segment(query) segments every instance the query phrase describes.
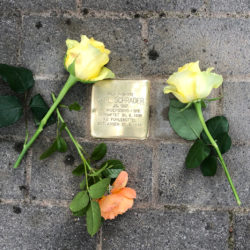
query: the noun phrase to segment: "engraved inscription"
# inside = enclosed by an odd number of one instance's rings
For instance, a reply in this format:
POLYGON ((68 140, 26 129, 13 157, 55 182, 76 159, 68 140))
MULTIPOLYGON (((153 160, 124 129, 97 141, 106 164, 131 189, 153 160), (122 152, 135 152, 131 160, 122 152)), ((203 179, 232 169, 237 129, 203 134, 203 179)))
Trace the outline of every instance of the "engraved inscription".
POLYGON ((91 120, 91 136, 99 138, 118 138, 141 139, 147 138, 148 132, 149 99, 149 92, 150 82, 147 80, 104 80, 94 84, 92 89, 91 120))
POLYGON ((103 113, 99 114, 99 118, 97 124, 99 126, 111 126, 134 127, 141 127, 143 126, 144 110, 143 110, 145 102, 145 97, 135 97, 133 93, 130 92, 126 93, 107 93, 107 95, 103 97, 98 98, 97 102, 105 107, 103 113))

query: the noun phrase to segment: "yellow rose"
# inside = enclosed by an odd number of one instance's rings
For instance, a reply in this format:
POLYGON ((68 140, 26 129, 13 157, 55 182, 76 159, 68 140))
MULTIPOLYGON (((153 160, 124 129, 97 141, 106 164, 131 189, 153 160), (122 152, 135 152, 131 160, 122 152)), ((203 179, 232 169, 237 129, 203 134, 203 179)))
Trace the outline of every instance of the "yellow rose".
POLYGON ((103 66, 109 62, 109 58, 110 50, 106 49, 103 43, 95 40, 84 35, 82 35, 80 44, 78 41, 74 40, 67 39, 66 42, 67 48, 68 48, 66 53, 64 62, 66 70, 70 71, 70 74, 74 76, 79 80, 83 82, 94 82, 108 78, 114 78, 114 73, 110 70, 103 66))
POLYGON ((167 82, 169 85, 164 88, 164 94, 173 93, 178 100, 183 103, 187 103, 195 101, 201 99, 205 98, 209 95, 213 88, 218 88, 222 84, 223 80, 222 76, 211 72, 214 68, 209 68, 205 71, 201 71, 199 67, 199 61, 193 62, 186 64, 178 69, 178 71, 173 74, 168 78, 167 82))

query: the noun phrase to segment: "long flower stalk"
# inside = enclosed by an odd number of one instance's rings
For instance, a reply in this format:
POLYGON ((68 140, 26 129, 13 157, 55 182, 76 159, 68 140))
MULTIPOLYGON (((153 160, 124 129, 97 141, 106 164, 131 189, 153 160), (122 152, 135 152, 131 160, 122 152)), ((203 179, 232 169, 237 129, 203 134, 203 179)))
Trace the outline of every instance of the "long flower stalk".
POLYGON ((14 166, 14 168, 17 168, 20 164, 24 156, 28 150, 40 134, 43 130, 43 129, 47 122, 50 117, 57 107, 60 102, 61 102, 63 98, 71 87, 77 82, 77 78, 71 75, 70 75, 67 81, 62 89, 59 94, 57 98, 44 117, 41 121, 39 126, 35 133, 32 137, 28 142, 24 144, 22 151, 19 156, 14 166))
POLYGON ((203 115, 201 106, 201 102, 195 102, 194 105, 203 128, 212 145, 218 154, 219 160, 223 168, 229 183, 233 192, 238 205, 241 205, 241 202, 238 195, 232 180, 231 178, 225 162, 223 158, 219 148, 216 142, 211 135, 206 125, 203 115))

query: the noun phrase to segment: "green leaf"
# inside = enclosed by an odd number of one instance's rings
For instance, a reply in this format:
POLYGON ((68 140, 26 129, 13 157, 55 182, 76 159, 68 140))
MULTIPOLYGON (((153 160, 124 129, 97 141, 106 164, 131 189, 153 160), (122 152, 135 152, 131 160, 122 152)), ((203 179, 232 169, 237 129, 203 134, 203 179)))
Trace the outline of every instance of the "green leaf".
POLYGON ((91 155, 91 158, 90 159, 95 161, 99 161, 100 160, 105 156, 107 151, 107 147, 105 143, 102 143, 100 144, 96 147, 91 155))
POLYGON ((99 176, 108 166, 108 164, 103 165, 100 169, 99 169, 95 172, 91 174, 88 175, 90 176, 94 176, 92 177, 97 176, 99 176))
POLYGON ((207 106, 207 105, 204 100, 201 100, 201 106, 204 110, 207 106))
POLYGON ((185 163, 187 168, 195 168, 199 166, 203 161, 205 159, 209 156, 210 152, 210 148, 204 142, 200 140, 196 140, 190 149, 186 158, 185 163))
POLYGON ((222 154, 226 153, 230 148, 232 143, 231 139, 227 132, 220 134, 216 137, 216 141, 219 148, 222 154))
POLYGON ((72 212, 73 215, 79 217, 84 216, 86 214, 87 210, 88 207, 85 207, 85 208, 76 212, 72 212))
POLYGON ((25 68, 21 67, 16 67, 4 64, 0 64, 0 75, 5 82, 9 84, 10 88, 14 91, 18 93, 23 93, 25 92, 33 86, 35 82, 33 78, 33 75, 31 71, 25 68))
POLYGON ((110 168, 112 169, 107 169, 103 172, 103 176, 108 177, 113 179, 117 178, 121 171, 124 171, 121 169, 114 169, 110 168))
POLYGON ((80 103, 75 102, 67 107, 70 109, 68 110, 73 111, 71 110, 78 111, 79 111, 83 108, 78 104, 80 103))
MULTIPOLYGON (((43 118, 45 116, 49 109, 49 107, 44 100, 40 94, 37 94, 31 99, 30 106, 34 119, 36 126, 38 126, 43 118)), ((50 118, 48 120, 46 125, 50 125, 56 122, 56 119, 54 115, 52 114, 50 118)))
POLYGON ((91 186, 90 185, 89 191, 89 195, 92 197, 90 198, 96 199, 101 198, 107 190, 108 187, 110 183, 110 178, 106 178, 101 180, 95 184, 91 186))
MULTIPOLYGON (((227 133, 229 129, 229 124, 226 118, 227 117, 221 116, 217 116, 212 118, 207 121, 206 122, 207 127, 210 133, 214 139, 217 139, 217 135, 218 136, 223 133, 227 133)), ((205 143, 210 144, 210 142, 204 130, 203 132, 202 130, 201 137, 205 143)))
POLYGON ((83 181, 79 184, 80 188, 80 189, 84 190, 86 185, 86 178, 84 177, 83 181))
POLYGON ((215 156, 211 155, 205 159, 201 164, 201 171, 204 176, 214 176, 216 174, 217 166, 217 158, 215 156))
POLYGON ((57 151, 62 153, 66 152, 68 148, 67 147, 66 141, 60 136, 59 135, 56 139, 57 147, 57 151))
POLYGON ((78 176, 82 176, 84 173, 84 164, 81 164, 77 166, 72 172, 73 175, 78 176))
POLYGON ((112 160, 109 160, 102 164, 108 164, 108 167, 103 171, 102 175, 105 177, 113 178, 117 178, 117 177, 121 171, 125 170, 125 168, 121 161, 119 160, 115 160, 116 159, 112 160))
POLYGON ((57 141, 55 140, 51 146, 43 153, 42 154, 40 157, 40 160, 46 159, 47 158, 53 154, 53 153, 57 151, 57 141))
POLYGON ((75 76, 75 63, 76 59, 73 61, 73 64, 72 62, 68 68, 68 72, 72 75, 75 76))
POLYGON ((23 108, 16 96, 0 96, 0 127, 5 127, 10 125, 14 123, 20 119, 23 113, 23 108))
POLYGON ((71 201, 70 206, 70 210, 73 212, 77 212, 83 209, 88 205, 89 201, 89 197, 86 191, 79 191, 81 192, 77 193, 73 200, 71 201))
POLYGON ((180 111, 185 108, 186 105, 180 102, 176 99, 171 99, 170 102, 169 113, 169 117, 170 125, 179 136, 187 140, 194 140, 198 138, 203 128, 197 115, 196 111, 192 105, 188 108, 184 110, 181 113, 180 111))
POLYGON ((88 208, 86 215, 87 229, 88 233, 92 236, 97 233, 101 225, 101 214, 99 204, 95 201, 91 201, 88 208))

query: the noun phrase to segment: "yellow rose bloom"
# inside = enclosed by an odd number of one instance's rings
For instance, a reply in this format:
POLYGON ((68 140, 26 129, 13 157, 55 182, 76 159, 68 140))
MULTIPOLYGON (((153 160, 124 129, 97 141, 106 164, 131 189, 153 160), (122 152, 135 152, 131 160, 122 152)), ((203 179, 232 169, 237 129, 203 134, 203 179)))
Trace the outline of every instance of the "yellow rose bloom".
POLYGON ((193 62, 186 64, 178 69, 178 71, 173 74, 168 78, 167 82, 169 85, 164 88, 164 94, 173 93, 178 100, 183 103, 187 103, 202 99, 207 97, 211 92, 213 88, 218 88, 222 84, 223 80, 222 76, 211 72, 214 68, 209 68, 205 71, 201 71, 199 65, 199 61, 193 62))
POLYGON ((83 82, 93 82, 101 80, 108 78, 114 78, 114 73, 110 70, 103 66, 109 62, 109 58, 110 50, 106 49, 103 43, 95 40, 84 35, 81 35, 81 42, 74 40, 67 39, 66 44, 68 49, 67 50, 64 63, 67 70, 78 79, 83 82))

